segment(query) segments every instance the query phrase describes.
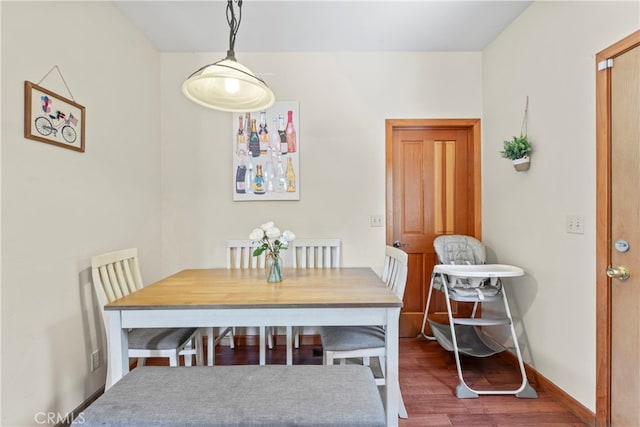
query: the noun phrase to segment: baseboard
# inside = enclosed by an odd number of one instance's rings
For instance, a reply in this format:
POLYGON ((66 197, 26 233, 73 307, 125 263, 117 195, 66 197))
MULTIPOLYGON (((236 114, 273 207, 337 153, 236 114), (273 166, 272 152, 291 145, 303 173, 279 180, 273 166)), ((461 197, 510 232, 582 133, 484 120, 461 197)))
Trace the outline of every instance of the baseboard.
MULTIPOLYGON (((543 375, 538 372, 528 364, 524 363, 525 369, 529 382, 533 384, 537 390, 543 390, 551 395, 564 405, 577 417, 584 423, 591 427, 596 427, 596 415, 591 411, 543 375)), ((509 363, 517 364, 518 362, 516 355, 509 351, 505 351, 496 356, 507 359, 509 363)))
POLYGON ((68 413, 63 422, 58 423, 53 427, 69 427, 75 418, 79 416, 86 408, 96 400, 104 393, 105 388, 106 387, 102 386, 85 400, 76 408, 69 413, 68 413))

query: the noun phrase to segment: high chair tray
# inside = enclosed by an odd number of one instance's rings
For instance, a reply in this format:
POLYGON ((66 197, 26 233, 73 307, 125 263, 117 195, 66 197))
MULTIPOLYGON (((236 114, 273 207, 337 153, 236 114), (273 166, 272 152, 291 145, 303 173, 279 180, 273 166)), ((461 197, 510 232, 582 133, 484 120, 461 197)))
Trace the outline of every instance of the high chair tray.
POLYGON ((515 266, 502 264, 491 264, 469 265, 437 264, 432 272, 445 274, 458 277, 480 277, 484 278, 499 277, 515 277, 524 275, 524 271, 520 268, 515 266))

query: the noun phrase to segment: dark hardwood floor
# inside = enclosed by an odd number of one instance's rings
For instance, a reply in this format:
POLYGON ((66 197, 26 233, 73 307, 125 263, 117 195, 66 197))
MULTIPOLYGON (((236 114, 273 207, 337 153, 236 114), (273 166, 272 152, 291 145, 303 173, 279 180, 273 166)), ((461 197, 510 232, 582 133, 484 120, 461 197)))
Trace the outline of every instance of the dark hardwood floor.
MULTIPOLYGON (((400 385, 409 419, 399 421, 400 427, 455 426, 465 427, 486 426, 506 427, 521 426, 587 426, 555 393, 540 388, 535 379, 529 378, 531 384, 538 393, 538 399, 521 399, 511 395, 482 395, 476 399, 460 399, 455 396, 455 387, 459 383, 453 354, 446 351, 436 343, 403 337, 400 341, 400 385)), ((469 386, 480 389, 516 389, 520 384, 520 373, 512 358, 500 354, 486 358, 462 357, 464 377, 469 386)), ((216 365, 258 364, 258 346, 239 343, 234 350, 224 345, 216 348, 216 365)), ((294 364, 322 364, 322 358, 317 351, 318 345, 303 345, 294 352, 294 364)), ((267 350, 267 364, 285 364, 285 351, 283 343, 272 350, 267 350)), ((160 360, 149 359, 146 364, 165 364, 160 360)))

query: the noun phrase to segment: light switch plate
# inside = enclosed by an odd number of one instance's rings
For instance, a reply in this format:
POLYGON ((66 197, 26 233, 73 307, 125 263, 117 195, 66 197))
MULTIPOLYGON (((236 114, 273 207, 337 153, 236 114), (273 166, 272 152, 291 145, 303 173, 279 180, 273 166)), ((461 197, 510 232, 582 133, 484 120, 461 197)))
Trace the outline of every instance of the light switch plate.
POLYGON ((567 233, 578 234, 584 234, 584 217, 579 215, 568 215, 566 218, 566 229, 567 233))
POLYGON ((384 216, 382 215, 371 215, 370 220, 370 226, 373 227, 382 227, 385 225, 384 222, 384 216))

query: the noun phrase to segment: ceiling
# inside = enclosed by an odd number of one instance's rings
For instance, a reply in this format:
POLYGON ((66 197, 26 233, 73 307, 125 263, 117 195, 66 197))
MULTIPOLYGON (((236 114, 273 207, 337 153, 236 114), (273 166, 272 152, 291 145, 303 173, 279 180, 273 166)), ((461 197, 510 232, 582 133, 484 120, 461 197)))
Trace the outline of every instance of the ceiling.
MULTIPOLYGON (((370 1, 291 0, 285 1, 243 0, 242 18, 235 44, 235 53, 248 52, 323 52, 410 51, 480 51, 499 35, 532 1, 519 0, 511 1, 456 0, 370 1)), ((125 16, 132 21, 161 52, 225 52, 229 47, 229 27, 226 20, 226 0, 197 1, 113 1, 125 16)))

